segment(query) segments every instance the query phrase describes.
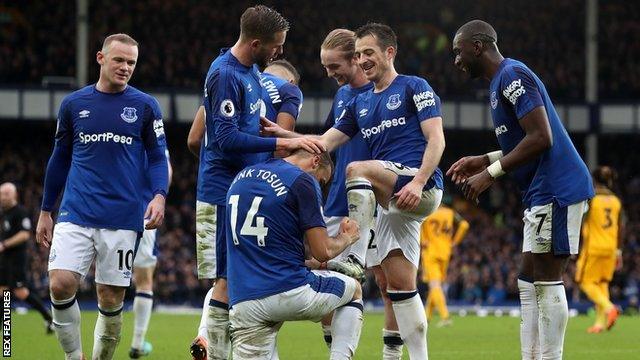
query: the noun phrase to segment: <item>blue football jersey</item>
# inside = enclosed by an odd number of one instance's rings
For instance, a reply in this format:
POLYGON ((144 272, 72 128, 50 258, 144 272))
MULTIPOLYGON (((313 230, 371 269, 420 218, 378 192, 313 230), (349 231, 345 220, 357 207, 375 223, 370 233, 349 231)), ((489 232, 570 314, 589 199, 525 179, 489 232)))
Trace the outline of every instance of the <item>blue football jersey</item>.
POLYGON ((275 122, 278 114, 282 112, 290 114, 296 121, 303 104, 303 95, 299 87, 289 82, 269 73, 263 72, 261 78, 261 84, 265 90, 263 99, 266 105, 266 113, 265 117, 270 120, 275 122))
POLYGON ((326 226, 322 218, 320 188, 317 180, 299 168, 281 159, 271 159, 265 162, 244 169, 235 178, 228 192, 226 209, 227 229, 227 270, 230 304, 233 305, 243 301, 262 298, 289 290, 312 282, 314 277, 304 263, 304 232, 310 228, 326 226))
MULTIPOLYGON (((398 75, 384 91, 377 93, 372 89, 356 96, 348 105, 346 110, 333 127, 353 138, 359 131, 369 148, 373 159, 396 162, 409 167, 417 168, 421 166, 423 156, 427 143, 420 126, 421 122, 432 118, 441 116, 440 100, 426 80, 413 76, 398 75)), ((424 188, 428 189, 434 187, 442 190, 443 186, 442 171, 437 167, 424 188)))
MULTIPOLYGON (((335 152, 335 168, 331 184, 323 209, 325 216, 348 216, 348 206, 345 186, 346 176, 346 168, 349 163, 353 161, 371 160, 371 155, 368 147, 363 138, 361 133, 357 132, 349 142, 339 147, 335 152)), ((357 95, 373 88, 373 83, 369 83, 358 88, 353 88, 349 85, 345 85, 339 88, 334 98, 331 110, 326 118, 325 128, 333 127, 336 122, 346 110, 347 104, 357 95)))
POLYGON ((224 205, 228 188, 236 174, 245 167, 264 160, 264 154, 259 153, 271 152, 275 150, 276 138, 259 138, 260 116, 264 103, 263 89, 260 83, 260 74, 256 65, 246 66, 240 63, 233 55, 229 49, 222 49, 220 54, 212 63, 208 71, 205 83, 203 104, 205 108, 205 134, 200 159, 197 190, 197 200, 217 205, 224 205))
POLYGON ((511 173, 522 192, 523 203, 527 208, 552 202, 554 199, 561 207, 594 197, 594 192, 591 177, 587 168, 574 146, 556 111, 543 83, 523 62, 507 58, 501 64, 490 85, 490 99, 491 113, 497 138, 504 155, 512 151, 525 136, 525 132, 518 121, 535 108, 543 106, 548 118, 553 140, 552 146, 537 159, 515 169, 511 173))
POLYGON ((158 193, 166 194, 168 178, 166 159, 162 162, 147 163, 147 157, 164 155, 166 146, 162 117, 159 105, 154 98, 128 85, 121 93, 102 93, 92 84, 70 94, 62 101, 59 112, 54 153, 63 152, 70 161, 64 171, 57 170, 51 159, 47 171, 42 209, 48 211, 52 209, 59 194, 54 178, 62 176, 66 183, 57 221, 67 222, 90 227, 142 231, 144 211, 148 202, 141 190, 150 186, 150 195, 158 193))
MULTIPOLYGON (((147 173, 145 184, 142 191, 143 204, 144 204, 146 211, 146 207, 153 198, 155 195, 153 191, 153 183, 150 174, 147 173)), ((169 152, 168 149, 165 149, 165 153, 166 161, 168 162, 170 158, 169 152)), ((148 160, 147 162, 145 158, 145 168, 148 168, 148 160)))

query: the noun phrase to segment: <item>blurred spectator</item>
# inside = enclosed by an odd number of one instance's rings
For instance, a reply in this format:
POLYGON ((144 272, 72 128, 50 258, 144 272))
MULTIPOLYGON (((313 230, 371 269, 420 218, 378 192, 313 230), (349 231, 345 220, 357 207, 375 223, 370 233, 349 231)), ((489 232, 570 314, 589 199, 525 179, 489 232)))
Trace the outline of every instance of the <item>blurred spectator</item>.
MULTIPOLYGON (((335 85, 325 75, 319 60, 319 47, 326 33, 337 27, 355 28, 369 21, 385 22, 393 27, 399 38, 399 54, 396 66, 400 72, 425 76, 443 99, 454 97, 486 98, 486 83, 470 81, 452 66, 451 41, 456 29, 466 21, 477 18, 490 22, 498 31, 500 47, 504 55, 524 61, 543 79, 553 99, 583 101, 585 91, 585 2, 577 0, 564 0, 536 2, 521 0, 498 2, 489 0, 467 1, 373 0, 363 12, 361 2, 352 0, 325 0, 320 7, 316 2, 288 0, 268 0, 264 3, 278 9, 291 21, 291 27, 285 47, 285 56, 299 69, 302 76, 301 87, 306 93, 328 95, 335 85)), ((94 55, 106 34, 117 32, 127 32, 141 43, 140 61, 134 85, 144 88, 170 87, 200 92, 206 70, 221 46, 231 46, 237 36, 239 16, 246 7, 253 5, 255 1, 241 0, 231 3, 221 0, 206 1, 142 0, 131 2, 106 0, 89 3, 89 55, 94 55)), ((0 77, 5 84, 40 84, 44 75, 75 76, 75 1, 11 1, 0 6, 1 39, 0 48, 0 77)), ((599 89, 601 99, 631 99, 640 96, 640 72, 635 71, 635 61, 640 53, 640 3, 621 0, 599 2, 599 89)), ((90 61, 89 74, 98 74, 95 61, 90 61)))

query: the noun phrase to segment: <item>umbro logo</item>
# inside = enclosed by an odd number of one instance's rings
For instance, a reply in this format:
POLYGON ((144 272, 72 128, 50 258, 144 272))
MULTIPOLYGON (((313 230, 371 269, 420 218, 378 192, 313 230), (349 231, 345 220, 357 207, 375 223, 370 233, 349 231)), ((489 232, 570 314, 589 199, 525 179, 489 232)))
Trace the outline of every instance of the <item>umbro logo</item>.
POLYGON ((85 118, 89 117, 90 111, 86 110, 83 110, 78 113, 79 114, 79 118, 85 118))
POLYGON ((337 105, 338 109, 339 108, 343 106, 343 100, 339 100, 338 104, 337 105))
POLYGON ((250 84, 249 83, 247 87, 248 91, 248 92, 252 92, 252 85, 250 84))
POLYGON ((359 116, 362 117, 366 116, 368 112, 368 109, 361 109, 359 112, 359 116))

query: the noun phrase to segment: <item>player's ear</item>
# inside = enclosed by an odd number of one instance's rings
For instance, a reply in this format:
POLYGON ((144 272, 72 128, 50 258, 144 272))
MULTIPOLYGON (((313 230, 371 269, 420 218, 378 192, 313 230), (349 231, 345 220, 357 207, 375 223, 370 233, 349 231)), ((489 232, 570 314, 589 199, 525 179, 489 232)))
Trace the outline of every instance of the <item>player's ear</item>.
POLYGON ((100 51, 98 51, 96 55, 96 59, 98 64, 100 65, 104 65, 104 54, 100 51))
POLYGON ((260 47, 261 43, 262 42, 258 39, 253 39, 250 44, 251 48, 256 49, 258 49, 260 47))

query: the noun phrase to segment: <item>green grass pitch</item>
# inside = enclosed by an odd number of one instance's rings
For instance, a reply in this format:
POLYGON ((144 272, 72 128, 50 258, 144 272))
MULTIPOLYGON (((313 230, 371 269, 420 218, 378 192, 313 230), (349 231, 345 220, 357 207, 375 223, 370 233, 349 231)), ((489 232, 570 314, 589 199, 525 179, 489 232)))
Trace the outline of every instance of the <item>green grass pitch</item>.
MULTIPOLYGON (((505 317, 469 317, 454 317, 454 326, 446 328, 428 327, 429 355, 431 359, 519 359, 519 318, 505 317)), ((622 316, 612 331, 595 335, 584 332, 594 319, 586 316, 579 316, 570 319, 565 342, 564 359, 604 359, 608 360, 625 359, 640 359, 640 317, 622 316)), ((153 344, 154 350, 147 359, 189 359, 188 346, 196 331, 199 317, 194 315, 176 315, 153 313, 147 339, 153 344)), ((12 350, 14 359, 64 359, 54 335, 48 336, 44 334, 43 322, 37 313, 31 311, 24 315, 12 313, 12 350)), ((309 322, 291 322, 284 325, 279 334, 278 347, 281 359, 328 359, 328 354, 319 325, 309 322)), ((360 342, 355 359, 381 359, 381 338, 382 314, 366 313, 360 342)), ((82 333, 84 353, 90 355, 93 342, 93 329, 97 312, 82 312, 82 333)), ((133 324, 132 313, 125 313, 122 337, 114 359, 127 359, 133 324)))

